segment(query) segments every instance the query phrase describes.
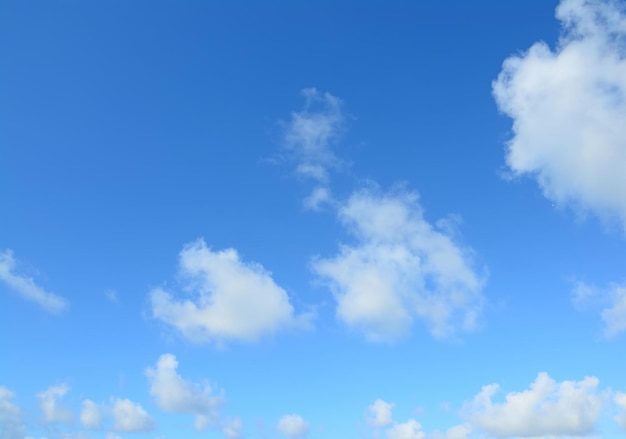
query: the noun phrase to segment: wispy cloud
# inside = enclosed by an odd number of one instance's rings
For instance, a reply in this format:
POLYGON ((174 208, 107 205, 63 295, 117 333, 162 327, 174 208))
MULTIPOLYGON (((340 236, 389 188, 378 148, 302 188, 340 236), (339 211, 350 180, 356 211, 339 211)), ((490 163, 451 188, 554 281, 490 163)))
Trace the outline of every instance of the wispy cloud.
POLYGON ((177 329, 186 337, 196 342, 230 340, 234 339, 252 341, 262 336, 283 329, 308 327, 311 316, 307 314, 296 316, 286 291, 275 283, 270 272, 264 269, 260 264, 242 261, 235 249, 214 251, 207 247, 203 240, 198 240, 185 246, 180 255, 180 266, 181 274, 188 282, 189 289, 197 296, 192 300, 179 300, 161 288, 154 289, 149 296, 153 316, 177 329))
POLYGON ((69 302, 65 299, 53 293, 47 291, 35 283, 32 278, 20 275, 15 273, 16 263, 11 250, 5 250, 0 253, 0 279, 11 289, 27 300, 34 302, 41 306, 46 311, 53 314, 59 314, 65 311, 69 308, 69 302))
POLYGON ((4 387, 0 386, 0 417, 1 435, 2 439, 24 439, 25 430, 25 426, 22 418, 23 414, 21 409, 17 404, 12 401, 15 395, 12 391, 4 387))
POLYGON ((284 140, 285 149, 290 159, 294 161, 296 166, 296 171, 299 175, 310 178, 318 182, 326 184, 329 178, 329 170, 339 165, 341 162, 332 150, 332 146, 339 136, 344 122, 344 117, 341 110, 342 101, 329 93, 321 93, 314 88, 307 88, 302 91, 305 101, 304 107, 301 111, 292 113, 291 118, 285 129, 284 140))
POLYGON ((384 193, 371 189, 356 191, 346 202, 340 204, 338 216, 343 225, 357 239, 354 244, 341 246, 337 255, 331 258, 317 258, 313 264, 313 271, 329 284, 337 302, 337 317, 349 326, 364 333, 370 341, 391 341, 406 335, 415 318, 426 323, 435 337, 448 337, 461 330, 470 330, 474 328, 483 303, 482 293, 483 278, 472 266, 471 250, 456 243, 449 235, 433 226, 425 220, 416 194, 402 190, 395 193, 384 193))
POLYGON ((546 197, 555 202, 592 210, 602 216, 618 216, 626 228, 626 105, 626 18, 624 3, 614 1, 563 0, 555 13, 562 25, 562 36, 557 47, 553 51, 543 42, 536 43, 526 52, 506 59, 501 72, 493 85, 493 93, 500 110, 513 119, 513 137, 507 145, 506 164, 515 175, 527 174, 536 179, 546 197))

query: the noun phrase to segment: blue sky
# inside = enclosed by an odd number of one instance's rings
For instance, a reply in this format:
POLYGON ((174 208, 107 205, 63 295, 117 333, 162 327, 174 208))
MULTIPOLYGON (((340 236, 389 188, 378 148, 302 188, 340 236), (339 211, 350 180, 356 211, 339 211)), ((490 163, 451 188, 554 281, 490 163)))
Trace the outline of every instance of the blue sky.
POLYGON ((607 0, 431 2, 185 2, 139 1, 0 2, 0 439, 330 438, 425 439, 624 437, 626 433, 626 380, 624 375, 626 331, 626 99, 626 4, 607 0))

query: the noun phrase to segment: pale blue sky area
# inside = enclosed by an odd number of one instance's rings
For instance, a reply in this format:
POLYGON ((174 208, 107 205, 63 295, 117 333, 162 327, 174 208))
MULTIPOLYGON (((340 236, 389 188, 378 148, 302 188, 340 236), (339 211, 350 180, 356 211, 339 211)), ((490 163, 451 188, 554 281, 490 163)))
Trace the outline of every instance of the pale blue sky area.
POLYGON ((626 436, 626 273, 626 3, 616 0, 403 2, 33 1, 0 1, 0 439, 354 438, 363 439, 617 438, 626 436))

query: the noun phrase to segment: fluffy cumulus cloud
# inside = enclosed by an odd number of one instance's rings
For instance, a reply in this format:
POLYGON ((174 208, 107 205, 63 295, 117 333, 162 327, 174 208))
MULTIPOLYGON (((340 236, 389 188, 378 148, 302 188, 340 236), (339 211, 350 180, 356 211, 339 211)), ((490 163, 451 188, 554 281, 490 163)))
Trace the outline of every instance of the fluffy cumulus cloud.
POLYGON ((377 399, 373 404, 368 407, 368 411, 369 415, 367 423, 375 427, 385 427, 390 425, 393 423, 392 416, 393 404, 387 402, 381 399, 377 399))
POLYGON ((489 435, 497 438, 516 437, 556 437, 584 436, 593 433, 604 403, 604 396, 597 391, 598 379, 594 377, 588 377, 580 381, 565 381, 558 383, 545 373, 540 373, 529 389, 518 393, 508 393, 503 403, 494 403, 493 399, 500 387, 496 384, 486 385, 463 410, 470 421, 489 435))
POLYGON ((460 330, 473 329, 483 301, 481 292, 483 281, 480 275, 472 268, 471 251, 457 244, 448 233, 433 226, 425 220, 416 195, 405 191, 384 194, 368 189, 355 192, 339 209, 339 219, 356 239, 355 245, 343 245, 336 256, 327 259, 317 258, 313 264, 313 271, 329 284, 336 298, 338 318, 349 326, 363 332, 370 341, 390 341, 405 335, 416 318, 424 322, 436 338, 449 336, 460 330))
POLYGON ((506 162, 513 173, 519 175, 527 174, 535 177, 546 197, 560 204, 569 203, 577 207, 590 209, 603 216, 607 214, 620 218, 626 227, 626 112, 626 16, 623 2, 608 0, 563 0, 557 9, 556 15, 563 25, 562 37, 554 51, 542 42, 536 43, 525 53, 508 58, 493 86, 493 93, 500 110, 513 119, 513 136, 508 144, 506 162))
POLYGON ((15 396, 15 394, 7 388, 0 386, 0 438, 5 439, 24 439, 25 427, 22 420, 22 412, 19 406, 12 401, 15 396))
POLYGON ((114 400, 111 409, 113 421, 113 430, 119 432, 142 432, 151 431, 154 427, 155 423, 148 413, 138 404, 128 399, 118 399, 120 398, 114 400))
POLYGON ((620 410, 620 414, 615 417, 615 421, 618 423, 626 430, 626 393, 617 392, 614 397, 614 401, 620 410))
POLYGON ((422 427, 420 423, 413 419, 409 419, 406 423, 402 423, 396 424, 387 430, 386 434, 388 439, 424 439, 427 435, 422 431, 422 427))
POLYGON ((104 414, 102 408, 96 403, 88 399, 83 401, 81 409, 80 418, 81 423, 84 428, 92 430, 98 430, 102 429, 102 425, 104 418, 104 414))
POLYGON ((189 414, 195 415, 195 429, 201 430, 217 423, 219 419, 219 411, 224 402, 223 396, 214 394, 209 385, 200 386, 184 379, 177 373, 178 362, 173 354, 164 354, 158 359, 156 367, 146 369, 146 375, 150 383, 150 393, 154 398, 158 406, 166 412, 189 414))
POLYGON ((42 413, 44 421, 50 423, 63 423, 70 424, 73 420, 73 415, 70 409, 67 408, 60 405, 58 400, 65 396, 69 391, 70 389, 67 385, 63 384, 57 386, 53 386, 42 392, 37 394, 40 409, 42 413))
POLYGON ((0 281, 4 282, 9 288, 25 299, 36 303, 46 311, 53 314, 59 314, 65 311, 69 308, 69 304, 67 300, 53 293, 47 291, 35 283, 32 278, 20 275, 15 272, 16 264, 12 250, 5 250, 0 252, 0 281))
POLYGON ((207 247, 203 240, 198 240, 185 246, 180 255, 180 271, 182 278, 188 282, 188 288, 194 297, 187 299, 177 299, 160 287, 155 289, 149 295, 153 316, 174 327, 191 340, 200 342, 214 340, 218 342, 229 339, 254 340, 263 335, 272 333, 285 328, 297 328, 308 327, 310 315, 295 316, 293 307, 285 290, 275 283, 270 272, 264 269, 260 264, 242 261, 235 249, 215 251, 207 247))
POLYGON ((341 109, 342 101, 329 93, 321 93, 313 87, 301 91, 306 101, 303 110, 291 113, 291 119, 286 127, 284 138, 285 149, 296 164, 296 172, 300 175, 311 178, 319 183, 326 184, 329 177, 328 173, 330 169, 341 163, 332 150, 332 145, 340 133, 344 119, 341 109))
POLYGON ((301 416, 294 414, 286 415, 280 418, 277 427, 280 432, 284 435, 290 439, 295 439, 303 437, 309 432, 310 426, 301 416))

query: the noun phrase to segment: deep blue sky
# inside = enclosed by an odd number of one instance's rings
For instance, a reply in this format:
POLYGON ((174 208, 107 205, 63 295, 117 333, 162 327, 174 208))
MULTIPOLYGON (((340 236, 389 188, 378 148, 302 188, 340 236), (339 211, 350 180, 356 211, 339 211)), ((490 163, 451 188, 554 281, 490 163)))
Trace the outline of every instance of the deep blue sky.
POLYGON ((626 389, 623 366, 626 296, 624 269, 626 209, 619 171, 626 166, 626 133, 616 122, 626 116, 624 100, 624 31, 617 28, 615 44, 607 43, 594 14, 626 23, 622 2, 566 0, 560 11, 570 11, 576 34, 554 15, 559 2, 514 1, 380 2, 20 1, 0 1, 0 353, 0 384, 5 438, 228 437, 386 437, 393 439, 595 435, 620 438, 626 427, 620 396, 626 389), (531 431, 503 425, 507 416, 504 395, 528 389, 542 371, 555 380, 555 388, 541 395, 529 418, 578 419, 577 427, 557 423, 531 431), (145 371, 166 354, 174 355, 190 392, 189 400, 175 400, 176 382, 165 380, 160 394, 145 371), (224 391, 226 403, 207 428, 194 429, 193 418, 212 411, 201 403, 204 382, 224 391), (202 309, 218 296, 239 304, 210 315, 170 314, 184 298, 202 309), (460 313, 445 336, 436 333, 436 313, 418 300, 437 300, 460 313), (397 298, 412 322, 400 335, 377 340, 372 331, 385 331, 400 319, 384 307, 397 298), (492 90, 506 58, 517 56, 525 69, 512 72, 506 99, 492 90), (463 267, 427 270, 437 251, 436 240, 446 241, 445 262, 459 251, 463 267), (567 380, 603 408, 599 412, 558 392, 567 380), (267 324, 249 341, 237 330, 267 310, 267 324), (370 420, 377 398, 393 405, 393 420, 370 420), (86 400, 94 401, 104 420, 100 428, 81 417, 86 400), (618 102, 610 105, 586 81, 608 81, 618 102), (305 199, 316 187, 332 194, 318 209, 306 209, 305 199), (489 407, 473 399, 491 382, 502 388, 489 407), (314 164, 328 173, 328 178, 310 178, 298 171, 303 164, 314 164), (126 398, 147 414, 127 413, 136 423, 119 422, 126 398), (262 309, 272 297, 288 297, 290 308, 262 309), (540 40, 548 43, 550 57, 525 51, 540 40), (593 167, 597 151, 608 151, 610 167, 593 167), (159 316, 156 290, 168 291, 170 300, 159 316), (407 219, 385 209, 386 201, 412 212, 407 219), (471 308, 479 313, 474 325, 463 325, 461 316, 471 308), (62 310, 45 307, 45 297, 63 298, 62 310), (235 249, 239 259, 226 263, 224 249, 235 249), (541 400, 562 400, 562 407, 546 408, 541 400), (567 64, 578 52, 591 63, 567 64), (585 388, 584 377, 598 377, 597 387, 585 388), (206 331, 200 341, 183 328, 206 331), (58 389, 51 408, 41 401, 58 389), (365 230, 371 217, 385 223, 365 230), (346 258, 350 248, 365 264, 346 258), (222 318, 231 329, 214 329, 222 318))

